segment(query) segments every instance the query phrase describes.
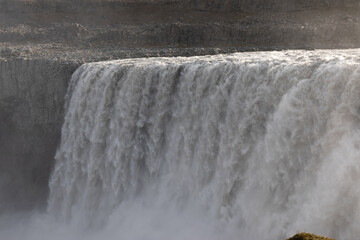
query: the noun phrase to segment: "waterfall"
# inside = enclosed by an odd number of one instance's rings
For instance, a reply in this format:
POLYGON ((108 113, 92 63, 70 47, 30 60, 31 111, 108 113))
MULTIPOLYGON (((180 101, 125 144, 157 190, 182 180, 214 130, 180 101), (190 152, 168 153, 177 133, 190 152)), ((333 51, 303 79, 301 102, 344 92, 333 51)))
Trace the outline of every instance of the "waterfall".
POLYGON ((51 179, 48 212, 58 220, 105 232, 105 239, 235 239, 248 240, 283 239, 297 232, 307 231, 341 239, 357 239, 360 233, 360 112, 360 59, 356 50, 328 51, 294 51, 249 53, 185 58, 160 58, 132 59, 84 64, 74 74, 70 83, 61 143, 56 155, 56 164, 51 179))

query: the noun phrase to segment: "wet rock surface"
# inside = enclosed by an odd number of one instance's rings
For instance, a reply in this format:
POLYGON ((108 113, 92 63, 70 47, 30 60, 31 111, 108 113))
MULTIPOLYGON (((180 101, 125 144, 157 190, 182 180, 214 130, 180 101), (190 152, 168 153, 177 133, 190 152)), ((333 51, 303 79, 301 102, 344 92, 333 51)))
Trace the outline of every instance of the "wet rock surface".
POLYGON ((63 113, 64 97, 71 74, 77 67, 77 63, 42 60, 12 59, 0 61, 0 178, 0 213, 6 211, 27 209, 44 205, 48 190, 47 184, 53 163, 54 154, 59 141, 60 131, 63 120, 63 113))

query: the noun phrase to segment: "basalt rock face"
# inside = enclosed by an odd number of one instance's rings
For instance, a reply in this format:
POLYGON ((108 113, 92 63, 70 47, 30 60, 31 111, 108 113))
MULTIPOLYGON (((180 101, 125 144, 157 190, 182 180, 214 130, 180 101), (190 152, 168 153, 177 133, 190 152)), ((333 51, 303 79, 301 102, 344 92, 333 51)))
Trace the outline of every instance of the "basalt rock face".
MULTIPOLYGON (((264 0, 250 1, 219 0, 203 1, 198 0, 180 1, 161 0, 157 1, 144 0, 140 1, 129 0, 101 1, 65 1, 46 0, 20 1, 0 0, 0 45, 17 43, 23 45, 27 43, 46 44, 44 43, 63 44, 56 48, 74 47, 88 50, 110 48, 113 52, 123 48, 177 48, 210 47, 227 48, 232 47, 241 48, 245 50, 254 49, 266 50, 270 49, 325 48, 349 48, 360 47, 360 10, 358 1, 348 0, 342 1, 336 0, 310 1, 268 1, 264 0)), ((7 53, 0 50, 0 56, 7 53)))
POLYGON ((77 64, 72 63, 55 62, 43 60, 21 60, 0 60, 0 186, 0 212, 31 208, 44 202, 48 191, 47 185, 63 119, 63 105, 68 81, 77 64))

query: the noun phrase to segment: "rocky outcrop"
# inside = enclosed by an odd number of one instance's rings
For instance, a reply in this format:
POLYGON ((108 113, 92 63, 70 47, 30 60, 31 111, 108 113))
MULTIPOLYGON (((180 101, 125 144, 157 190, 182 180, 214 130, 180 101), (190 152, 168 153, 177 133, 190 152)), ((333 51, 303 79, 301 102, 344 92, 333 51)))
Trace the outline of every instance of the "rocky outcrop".
POLYGON ((287 239, 288 240, 334 240, 332 239, 321 236, 318 236, 313 234, 305 233, 299 233, 297 234, 292 237, 287 239))
POLYGON ((48 188, 47 184, 55 152, 59 139, 63 116, 64 97, 69 79, 77 64, 42 60, 33 60, 20 59, 16 60, 0 61, 0 186, 0 213, 4 211, 24 209, 42 205, 46 199, 48 188))

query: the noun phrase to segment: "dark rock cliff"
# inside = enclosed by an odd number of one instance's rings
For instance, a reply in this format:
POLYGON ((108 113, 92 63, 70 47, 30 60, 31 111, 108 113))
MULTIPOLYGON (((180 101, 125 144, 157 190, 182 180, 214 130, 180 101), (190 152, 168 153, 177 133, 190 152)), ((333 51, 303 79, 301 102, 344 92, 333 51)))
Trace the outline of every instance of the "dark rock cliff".
POLYGON ((42 60, 33 60, 19 59, 17 60, 6 60, 0 61, 0 182, 0 212, 16 209, 25 209, 43 204, 46 199, 48 188, 47 184, 54 157, 54 153, 58 144, 63 115, 64 97, 71 74, 75 69, 77 64, 42 60))

